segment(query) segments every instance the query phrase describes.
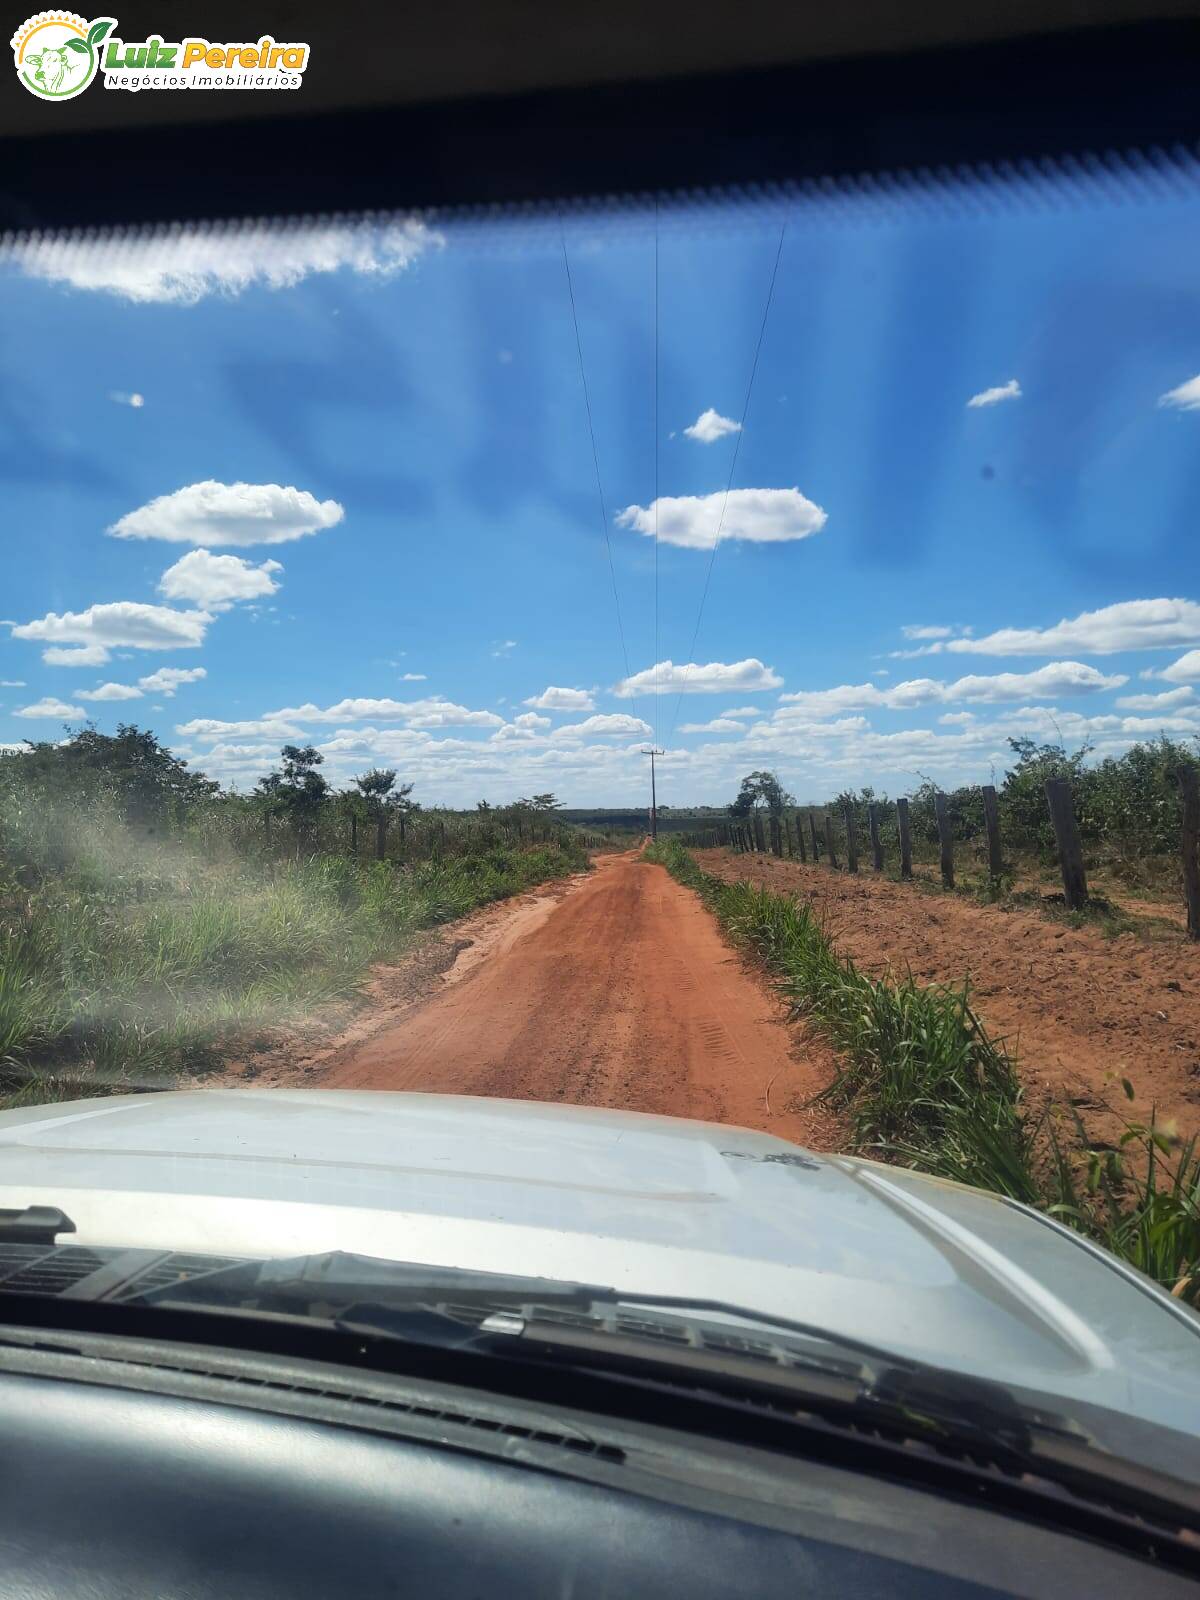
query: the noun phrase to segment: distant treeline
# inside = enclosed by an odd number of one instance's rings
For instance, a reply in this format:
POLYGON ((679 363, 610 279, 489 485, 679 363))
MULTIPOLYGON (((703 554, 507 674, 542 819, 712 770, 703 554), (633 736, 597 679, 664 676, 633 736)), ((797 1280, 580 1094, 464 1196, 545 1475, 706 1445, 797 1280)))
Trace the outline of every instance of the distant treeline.
MULTIPOLYGON (((556 815, 562 820, 582 828, 603 831, 628 831, 644 834, 649 826, 649 807, 629 809, 596 807, 575 809, 569 808, 558 809, 556 815)), ((727 817, 729 808, 720 806, 677 807, 659 806, 658 811, 658 826, 660 831, 686 831, 705 821, 727 817)))

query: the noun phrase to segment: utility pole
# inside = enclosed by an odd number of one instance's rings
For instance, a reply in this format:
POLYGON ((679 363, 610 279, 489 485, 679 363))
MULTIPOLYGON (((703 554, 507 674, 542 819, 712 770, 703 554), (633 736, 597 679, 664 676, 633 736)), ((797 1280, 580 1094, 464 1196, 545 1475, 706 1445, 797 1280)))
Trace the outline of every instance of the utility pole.
POLYGON ((662 748, 650 747, 641 751, 651 758, 651 772, 652 794, 650 818, 652 840, 657 841, 657 820, 655 758, 666 753, 662 748))

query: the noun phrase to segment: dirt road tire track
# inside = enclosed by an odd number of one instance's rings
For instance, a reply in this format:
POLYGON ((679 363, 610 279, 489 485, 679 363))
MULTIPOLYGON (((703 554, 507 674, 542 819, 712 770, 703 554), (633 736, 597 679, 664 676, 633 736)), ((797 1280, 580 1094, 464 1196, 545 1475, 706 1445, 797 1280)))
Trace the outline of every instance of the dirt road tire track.
POLYGON ((835 1066, 828 1048, 788 1022, 779 1001, 728 945, 694 894, 633 853, 599 858, 594 872, 530 915, 529 902, 501 909, 485 951, 465 950, 437 993, 370 1037, 356 1038, 325 1054, 328 1065, 303 1077, 306 1086, 454 1092, 615 1107, 758 1127, 819 1149, 837 1148, 840 1136, 833 1116, 803 1104, 828 1083, 835 1066))

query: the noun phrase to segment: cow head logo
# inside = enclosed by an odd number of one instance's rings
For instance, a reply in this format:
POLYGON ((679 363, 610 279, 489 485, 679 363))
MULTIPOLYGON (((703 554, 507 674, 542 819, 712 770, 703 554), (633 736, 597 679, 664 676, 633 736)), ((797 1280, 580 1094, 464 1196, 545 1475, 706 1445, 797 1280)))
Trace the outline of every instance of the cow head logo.
POLYGON ((76 96, 90 85, 99 68, 101 43, 115 25, 115 18, 105 17, 89 22, 72 12, 41 12, 25 22, 11 40, 18 77, 28 91, 41 99, 64 100, 76 96))

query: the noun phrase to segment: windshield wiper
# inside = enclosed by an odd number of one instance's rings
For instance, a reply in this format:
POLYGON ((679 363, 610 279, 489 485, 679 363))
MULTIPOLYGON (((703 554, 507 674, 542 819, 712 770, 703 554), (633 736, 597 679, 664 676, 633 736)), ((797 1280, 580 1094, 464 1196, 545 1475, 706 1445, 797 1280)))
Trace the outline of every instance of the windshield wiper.
MULTIPOLYGON (((337 1252, 287 1259, 235 1262, 178 1257, 177 1281, 137 1291, 138 1276, 160 1272, 154 1252, 115 1252, 107 1266, 97 1258, 72 1293, 75 1308, 114 1297, 122 1311, 200 1312, 247 1324, 278 1322, 325 1328, 351 1337, 499 1362, 509 1370, 551 1366, 566 1376, 632 1383, 729 1411, 728 1426, 748 1408, 774 1424, 879 1447, 894 1460, 920 1446, 958 1471, 990 1474, 994 1482, 1078 1497, 1133 1524, 1141 1516, 1168 1530, 1200 1531, 1200 1492, 1187 1483, 1106 1448, 1072 1419, 1043 1408, 1041 1397, 1016 1395, 998 1383, 922 1363, 804 1322, 712 1300, 618 1291, 610 1287, 407 1263, 337 1252)), ((16 1297, 45 1302, 45 1292, 21 1290, 16 1297)))
POLYGON ((975 1471, 991 1471, 1014 1483, 1031 1479, 1162 1525, 1200 1530, 1200 1494, 1191 1485, 1109 1452, 1071 1418, 1023 1403, 999 1383, 919 1363, 799 1321, 760 1314, 720 1302, 620 1292, 608 1287, 400 1263, 332 1251, 323 1255, 228 1266, 140 1296, 143 1304, 317 1321, 356 1336, 460 1350, 530 1365, 547 1365, 688 1392, 710 1402, 765 1406, 780 1420, 873 1436, 899 1450, 922 1445, 975 1471))
POLYGON ((57 1207, 32 1205, 18 1209, 0 1208, 0 1243, 10 1243, 53 1246, 59 1233, 74 1233, 77 1225, 57 1207))
MULTIPOLYGON (((237 1263, 135 1296, 141 1303, 291 1314, 342 1321, 354 1310, 399 1311, 418 1305, 450 1304, 468 1313, 472 1308, 577 1307, 581 1312, 619 1306, 627 1313, 623 1331, 633 1332, 637 1311, 666 1312, 688 1319, 707 1313, 735 1320, 741 1328, 779 1331, 832 1348, 854 1360, 853 1372, 861 1374, 860 1360, 891 1364, 900 1359, 892 1352, 864 1341, 832 1334, 816 1324, 747 1309, 726 1301, 621 1291, 609 1286, 400 1262, 337 1251, 309 1256, 237 1263)), ((375 1331, 389 1332, 388 1318, 380 1315, 375 1331)), ((393 1328, 398 1337, 403 1331, 398 1321, 393 1328)))

